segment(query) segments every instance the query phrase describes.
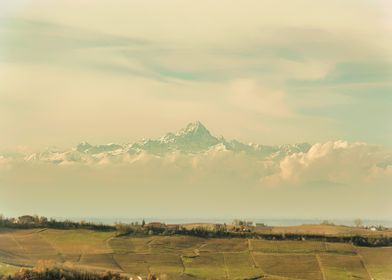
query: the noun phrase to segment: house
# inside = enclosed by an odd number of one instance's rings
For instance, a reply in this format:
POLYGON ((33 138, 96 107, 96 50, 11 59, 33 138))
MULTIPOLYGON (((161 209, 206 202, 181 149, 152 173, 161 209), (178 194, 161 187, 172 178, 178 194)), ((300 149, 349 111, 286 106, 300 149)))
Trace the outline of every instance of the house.
POLYGON ((267 227, 267 225, 263 223, 256 223, 256 227, 267 227))
POLYGON ((243 225, 250 227, 254 226, 256 224, 254 222, 250 221, 245 221, 245 224, 243 225))
POLYGON ((167 226, 166 224, 166 228, 169 230, 173 230, 176 231, 180 229, 180 225, 178 224, 168 224, 167 226))
POLYGON ((226 231, 226 225, 224 224, 214 224, 213 226, 213 230, 218 231, 226 231))
POLYGON ((238 226, 246 226, 251 227, 249 226, 254 226, 254 223, 252 221, 240 220, 237 219, 233 221, 233 225, 238 226))
POLYGON ((152 222, 147 224, 143 227, 145 227, 149 229, 164 229, 166 228, 166 224, 159 222, 152 222))

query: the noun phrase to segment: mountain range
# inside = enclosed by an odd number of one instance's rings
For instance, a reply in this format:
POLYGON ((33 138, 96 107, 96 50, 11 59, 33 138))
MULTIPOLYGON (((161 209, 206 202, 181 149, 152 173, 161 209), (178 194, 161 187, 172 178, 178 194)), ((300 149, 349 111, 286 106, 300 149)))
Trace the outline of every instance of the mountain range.
POLYGON ((39 152, 22 156, 24 161, 33 162, 43 162, 57 164, 105 162, 117 162, 126 160, 137 155, 146 154, 158 157, 162 157, 173 153, 177 153, 187 155, 206 154, 214 152, 222 153, 229 151, 236 153, 243 153, 264 160, 279 160, 289 155, 296 153, 306 153, 312 146, 307 143, 279 145, 273 146, 254 144, 246 144, 236 140, 227 140, 223 137, 217 137, 211 134, 209 130, 199 121, 188 124, 185 128, 181 129, 176 132, 170 132, 157 139, 145 139, 133 143, 121 144, 110 143, 110 144, 95 145, 85 142, 83 142, 68 150, 64 150, 49 148, 39 152))
POLYGON ((114 143, 98 145, 83 142, 73 147, 66 149, 49 148, 33 153, 0 153, 0 176, 12 176, 14 170, 22 170, 23 174, 33 174, 35 178, 40 171, 44 179, 51 171, 58 176, 82 176, 84 180, 92 174, 78 167, 94 167, 88 171, 108 174, 110 178, 143 182, 151 180, 151 184, 166 182, 169 186, 182 179, 188 182, 216 182, 219 186, 223 181, 230 185, 234 181, 251 185, 272 186, 299 186, 310 185, 314 186, 373 185, 390 185, 392 177, 392 152, 384 147, 361 142, 350 142, 338 140, 312 144, 307 143, 275 145, 248 144, 215 136, 198 120, 175 132, 170 132, 157 139, 145 139, 131 143, 119 144, 114 143))

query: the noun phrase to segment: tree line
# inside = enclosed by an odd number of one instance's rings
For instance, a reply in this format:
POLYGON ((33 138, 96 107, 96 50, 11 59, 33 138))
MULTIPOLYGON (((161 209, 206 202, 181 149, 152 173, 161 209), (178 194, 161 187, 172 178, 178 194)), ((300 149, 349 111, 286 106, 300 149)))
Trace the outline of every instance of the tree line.
MULTIPOLYGON (((108 272, 99 272, 85 271, 76 269, 64 268, 55 266, 42 268, 38 266, 38 267, 31 269, 24 269, 11 275, 5 276, 0 276, 0 280, 51 280, 55 279, 68 280, 126 280, 133 279, 128 276, 124 276, 116 272, 106 271, 108 272)), ((160 278, 152 273, 147 276, 147 280, 157 280, 160 278)))
POLYGON ((352 235, 342 236, 338 235, 334 236, 328 235, 289 233, 283 234, 277 233, 267 233, 255 232, 248 229, 238 230, 230 230, 224 225, 217 225, 214 228, 200 227, 189 229, 184 228, 183 226, 171 227, 162 223, 154 223, 146 224, 144 220, 140 223, 136 222, 132 223, 118 223, 114 225, 106 225, 101 223, 83 222, 85 221, 78 222, 69 220, 59 221, 36 215, 32 216, 27 215, 16 218, 6 218, 0 214, 0 227, 17 228, 23 229, 28 228, 44 228, 67 229, 86 229, 98 231, 115 231, 118 237, 125 236, 165 235, 186 235, 207 238, 256 238, 270 240, 307 240, 331 242, 340 242, 351 243, 358 246, 376 247, 387 246, 392 246, 392 237, 388 236, 372 236, 352 235))
POLYGON ((116 229, 115 227, 110 225, 106 225, 102 223, 97 223, 82 221, 78 222, 67 219, 65 220, 57 220, 53 218, 48 218, 44 216, 32 215, 33 216, 27 215, 21 216, 17 218, 7 218, 0 214, 0 227, 15 228, 23 229, 32 228, 43 228, 66 229, 87 229, 99 231, 115 231, 116 229))

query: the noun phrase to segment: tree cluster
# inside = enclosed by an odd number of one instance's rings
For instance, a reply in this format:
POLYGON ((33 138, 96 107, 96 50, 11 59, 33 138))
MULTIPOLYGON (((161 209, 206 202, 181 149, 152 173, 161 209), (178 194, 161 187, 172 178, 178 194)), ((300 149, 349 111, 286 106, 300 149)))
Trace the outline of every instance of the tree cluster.
POLYGON ((13 275, 5 276, 0 276, 0 280, 51 280, 55 279, 64 280, 129 280, 129 277, 122 276, 118 273, 110 272, 99 273, 68 269, 53 267, 42 269, 38 268, 32 269, 24 269, 18 272, 13 275))
POLYGON ((44 228, 67 229, 88 229, 100 231, 112 231, 116 230, 115 227, 109 225, 105 225, 101 223, 95 223, 82 221, 78 222, 69 220, 68 219, 60 221, 53 218, 48 219, 47 217, 35 215, 32 216, 28 215, 21 216, 17 218, 7 218, 0 214, 0 227, 17 228, 23 229, 30 228, 44 228))

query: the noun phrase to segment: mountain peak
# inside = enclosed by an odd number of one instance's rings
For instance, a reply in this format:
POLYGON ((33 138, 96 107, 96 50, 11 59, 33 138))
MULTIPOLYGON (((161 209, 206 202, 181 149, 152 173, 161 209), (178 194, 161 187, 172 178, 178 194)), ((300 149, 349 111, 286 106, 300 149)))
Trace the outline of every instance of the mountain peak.
POLYGON ((200 128, 205 128, 205 126, 199 121, 193 121, 195 122, 190 122, 187 126, 187 127, 192 128, 197 128, 202 127, 200 128))
POLYGON ((194 151, 198 151, 206 149, 213 145, 218 144, 219 140, 211 134, 205 126, 199 121, 195 121, 190 123, 184 128, 174 133, 168 133, 159 139, 159 143, 164 143, 164 145, 169 145, 170 149, 171 150, 194 151))
POLYGON ((201 134, 211 135, 207 128, 199 121, 195 121, 190 123, 184 128, 177 132, 176 135, 178 136, 186 134, 187 135, 192 134, 190 135, 201 134))

